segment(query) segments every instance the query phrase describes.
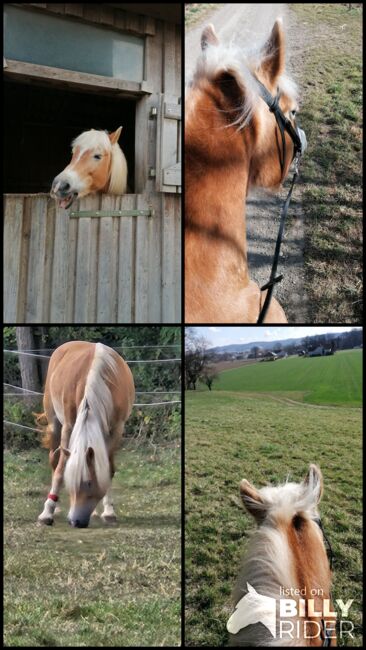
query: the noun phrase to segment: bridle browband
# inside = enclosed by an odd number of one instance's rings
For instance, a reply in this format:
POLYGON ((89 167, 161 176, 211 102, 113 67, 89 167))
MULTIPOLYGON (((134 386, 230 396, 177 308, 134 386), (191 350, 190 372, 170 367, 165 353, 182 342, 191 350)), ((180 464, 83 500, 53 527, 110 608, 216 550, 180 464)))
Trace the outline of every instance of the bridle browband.
POLYGON ((279 159, 281 170, 281 183, 283 179, 286 156, 286 151, 285 130, 290 136, 294 146, 293 161, 295 158, 295 169, 290 189, 282 208, 279 230, 276 243, 274 257, 269 281, 261 287, 261 291, 267 290, 266 297, 263 306, 260 311, 257 324, 262 324, 266 316, 272 296, 274 285, 282 280, 283 275, 276 276, 279 256, 281 247, 286 217, 294 185, 298 175, 298 166, 302 151, 302 143, 297 128, 294 128, 290 120, 286 118, 279 106, 280 93, 279 88, 274 98, 264 85, 255 77, 262 98, 268 106, 270 111, 274 114, 281 135, 282 145, 282 154, 279 146, 279 159))
MULTIPOLYGON (((326 543, 325 545, 330 567, 331 571, 333 570, 334 554, 331 544, 325 532, 320 518, 316 518, 314 521, 319 527, 322 533, 323 539, 326 543)), ((325 625, 324 619, 322 617, 321 621, 323 630, 324 641, 323 639, 323 647, 329 647, 331 642, 331 637, 325 625)))

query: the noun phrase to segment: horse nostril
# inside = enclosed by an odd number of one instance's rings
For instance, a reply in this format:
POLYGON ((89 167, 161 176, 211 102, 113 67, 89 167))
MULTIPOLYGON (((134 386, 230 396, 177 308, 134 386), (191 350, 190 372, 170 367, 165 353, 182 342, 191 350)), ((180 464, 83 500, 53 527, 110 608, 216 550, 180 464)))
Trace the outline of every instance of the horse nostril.
POLYGON ((61 183, 60 188, 61 191, 68 191, 70 188, 70 184, 66 182, 62 182, 64 183, 61 183))

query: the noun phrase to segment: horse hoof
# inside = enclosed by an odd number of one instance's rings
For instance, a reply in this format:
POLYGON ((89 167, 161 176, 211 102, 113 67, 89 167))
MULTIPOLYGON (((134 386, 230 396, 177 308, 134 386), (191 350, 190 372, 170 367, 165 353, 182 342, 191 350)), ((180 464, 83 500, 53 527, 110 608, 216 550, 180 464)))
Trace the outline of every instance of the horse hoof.
POLYGON ((101 517, 104 523, 108 524, 112 524, 117 523, 117 517, 114 515, 102 515, 101 517))
POLYGON ((55 521, 51 518, 38 518, 38 523, 42 525, 52 526, 54 522, 55 521))

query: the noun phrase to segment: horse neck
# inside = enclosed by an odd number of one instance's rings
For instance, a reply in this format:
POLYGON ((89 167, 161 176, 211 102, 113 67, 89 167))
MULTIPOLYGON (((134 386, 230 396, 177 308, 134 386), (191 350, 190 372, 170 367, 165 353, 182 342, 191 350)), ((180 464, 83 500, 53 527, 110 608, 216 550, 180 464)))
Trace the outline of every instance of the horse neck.
MULTIPOLYGON (((292 595, 289 591, 287 596, 282 594, 282 596, 298 600, 303 596, 306 600, 314 597, 314 609, 321 612, 323 608, 323 599, 330 599, 330 573, 326 553, 321 538, 310 529, 309 534, 302 544, 293 536, 286 534, 275 528, 264 527, 258 529, 253 535, 245 561, 234 592, 234 599, 236 604, 242 597, 248 583, 264 595, 277 599, 281 598, 281 588, 305 590, 305 596, 292 595), (311 589, 317 589, 321 595, 317 597, 312 595, 311 589)), ((292 643, 284 643, 284 645, 322 645, 321 639, 303 639, 299 638, 292 643)), ((249 632, 246 628, 243 632, 243 639, 248 640, 249 632)), ((306 616, 307 620, 322 621, 318 617, 306 616)), ((273 642, 268 645, 277 645, 273 642)))
POLYGON ((241 261, 246 263, 246 239, 245 200, 247 192, 249 169, 249 162, 246 149, 246 139, 236 126, 228 126, 226 115, 218 111, 210 97, 201 94, 194 111, 190 112, 187 120, 185 149, 186 161, 186 188, 185 207, 187 233, 195 232, 220 244, 225 248, 231 247, 241 261))

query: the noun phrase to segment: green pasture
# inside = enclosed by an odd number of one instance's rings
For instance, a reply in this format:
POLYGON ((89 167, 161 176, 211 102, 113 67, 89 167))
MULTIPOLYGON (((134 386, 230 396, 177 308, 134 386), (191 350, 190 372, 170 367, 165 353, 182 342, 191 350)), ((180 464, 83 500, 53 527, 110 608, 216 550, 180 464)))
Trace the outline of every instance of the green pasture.
POLYGON ((308 403, 327 405, 361 406, 362 394, 362 350, 341 351, 332 356, 307 358, 301 357, 290 357, 272 362, 260 362, 222 372, 214 385, 213 390, 263 393, 270 393, 274 396, 281 396, 308 403))
POLYGON ((116 526, 107 527, 98 519, 93 519, 89 529, 71 529, 66 522, 68 503, 66 493, 60 499, 61 511, 55 518, 54 527, 39 527, 36 522, 50 485, 47 451, 39 449, 25 452, 5 452, 4 487, 5 554, 4 559, 5 592, 4 603, 5 645, 22 647, 83 646, 179 646, 181 639, 181 566, 180 549, 181 513, 181 474, 180 451, 176 446, 162 449, 151 446, 148 450, 128 449, 119 451, 113 493, 118 522, 116 526))
MULTIPOLYGON (((362 422, 361 409, 339 406, 338 408, 290 402, 260 394, 250 395, 236 391, 189 391, 186 395, 185 435, 186 511, 185 545, 186 581, 186 644, 190 646, 219 646, 227 644, 226 622, 232 611, 231 594, 254 522, 239 505, 238 492, 239 481, 245 477, 259 487, 269 483, 283 482, 289 476, 296 481, 302 480, 311 462, 319 464, 324 476, 324 494, 320 507, 321 517, 335 554, 334 576, 332 594, 334 599, 355 599, 350 614, 355 627, 354 640, 338 639, 338 645, 361 646, 362 550, 362 422)), ((258 365, 255 372, 277 373, 281 367, 292 369, 291 360, 258 365)), ((249 368, 223 372, 221 382, 230 382, 232 377, 244 375, 249 368)), ((339 354, 339 363, 344 356, 345 368, 353 357, 339 354)), ((263 376, 254 374, 255 380, 263 390, 263 376)), ((283 379, 282 390, 289 388, 283 379)), ((273 388, 273 384, 266 383, 265 389, 273 388)), ((298 363, 316 361, 299 359, 298 363)), ((327 362, 334 359, 318 359, 327 362)))

